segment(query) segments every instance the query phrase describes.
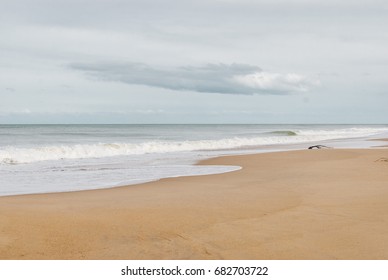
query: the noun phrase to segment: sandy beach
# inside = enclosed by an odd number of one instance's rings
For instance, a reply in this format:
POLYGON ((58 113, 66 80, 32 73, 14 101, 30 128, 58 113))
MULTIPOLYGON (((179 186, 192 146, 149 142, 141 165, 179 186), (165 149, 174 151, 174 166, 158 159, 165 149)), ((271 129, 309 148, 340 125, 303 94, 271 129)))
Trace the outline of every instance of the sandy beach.
POLYGON ((200 163, 208 165, 233 165, 242 166, 242 170, 217 175, 171 178, 145 184, 101 190, 62 193, 0 197, 0 259, 388 259, 388 149, 343 150, 327 149, 323 150, 308 150, 224 157, 207 160, 200 163))

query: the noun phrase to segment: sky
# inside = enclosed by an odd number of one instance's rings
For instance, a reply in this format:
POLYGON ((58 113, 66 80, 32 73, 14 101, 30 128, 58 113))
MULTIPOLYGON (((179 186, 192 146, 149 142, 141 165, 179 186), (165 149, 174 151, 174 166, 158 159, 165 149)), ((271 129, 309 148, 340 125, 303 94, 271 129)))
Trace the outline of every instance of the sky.
POLYGON ((249 123, 388 123, 388 1, 382 0, 195 0, 0 0, 0 123, 249 123))

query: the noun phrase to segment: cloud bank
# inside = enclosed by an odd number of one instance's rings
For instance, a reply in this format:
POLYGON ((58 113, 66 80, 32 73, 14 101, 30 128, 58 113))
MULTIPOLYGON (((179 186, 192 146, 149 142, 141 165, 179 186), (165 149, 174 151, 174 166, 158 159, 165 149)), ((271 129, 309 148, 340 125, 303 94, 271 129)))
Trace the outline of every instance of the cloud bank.
POLYGON ((302 75, 291 73, 284 74, 267 72, 256 66, 244 64, 209 64, 202 66, 189 66, 174 68, 155 68, 145 64, 137 63, 72 63, 69 68, 82 71, 96 78, 103 80, 120 82, 128 84, 136 84, 175 90, 212 93, 229 94, 273 94, 280 95, 291 94, 301 92, 306 92, 319 85, 319 81, 311 79, 302 75))

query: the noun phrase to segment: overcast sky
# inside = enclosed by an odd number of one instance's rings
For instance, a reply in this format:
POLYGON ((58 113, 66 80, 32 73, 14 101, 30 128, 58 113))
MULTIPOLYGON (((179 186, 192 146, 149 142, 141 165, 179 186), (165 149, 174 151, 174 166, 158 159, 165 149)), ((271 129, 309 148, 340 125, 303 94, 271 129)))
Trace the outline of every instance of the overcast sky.
POLYGON ((256 0, 160 0, 0 0, 0 123, 388 123, 388 1, 384 0, 256 0))

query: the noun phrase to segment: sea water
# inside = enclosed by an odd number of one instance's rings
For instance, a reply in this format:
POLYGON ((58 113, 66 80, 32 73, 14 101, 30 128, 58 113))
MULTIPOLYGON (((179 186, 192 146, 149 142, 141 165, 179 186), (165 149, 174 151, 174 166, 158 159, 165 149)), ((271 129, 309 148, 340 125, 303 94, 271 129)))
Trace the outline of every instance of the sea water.
POLYGON ((70 191, 112 187, 156 180, 161 178, 194 175, 214 174, 239 170, 239 166, 199 166, 193 164, 200 160, 216 156, 235 154, 302 149, 314 144, 323 144, 343 148, 369 147, 373 144, 365 139, 388 137, 388 125, 0 125, 0 196, 7 195, 70 191))

